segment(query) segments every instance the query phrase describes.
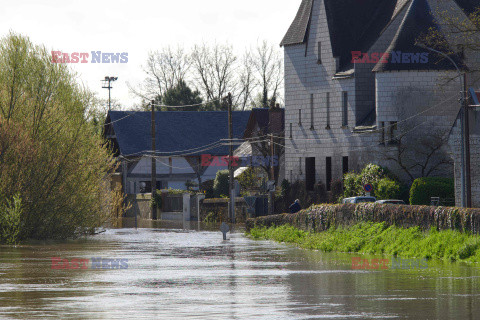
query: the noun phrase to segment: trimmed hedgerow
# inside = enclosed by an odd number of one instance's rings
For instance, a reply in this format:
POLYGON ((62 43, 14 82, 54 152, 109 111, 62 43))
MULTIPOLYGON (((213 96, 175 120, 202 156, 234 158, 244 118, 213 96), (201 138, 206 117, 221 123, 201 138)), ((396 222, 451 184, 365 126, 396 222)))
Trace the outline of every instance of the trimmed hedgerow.
POLYGON ((480 209, 469 209, 450 207, 415 206, 367 203, 360 204, 324 205, 313 206, 296 214, 285 214, 262 217, 247 220, 246 225, 247 230, 257 227, 264 227, 279 226, 288 224, 303 230, 316 232, 328 230, 331 227, 348 226, 353 225, 359 222, 385 222, 387 226, 394 225, 405 228, 418 226, 422 230, 428 230, 432 228, 439 230, 455 230, 476 234, 480 234, 480 209))
POLYGON ((454 180, 449 178, 426 177, 415 180, 410 190, 410 205, 430 205, 432 197, 448 198, 450 199, 455 198, 454 191, 454 180))

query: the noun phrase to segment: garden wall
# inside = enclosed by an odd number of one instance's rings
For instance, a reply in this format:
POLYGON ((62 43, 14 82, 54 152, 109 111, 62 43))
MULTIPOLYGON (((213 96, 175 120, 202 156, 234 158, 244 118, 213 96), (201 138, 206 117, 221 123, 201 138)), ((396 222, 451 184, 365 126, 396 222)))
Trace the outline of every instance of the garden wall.
MULTIPOLYGON (((229 199, 219 198, 214 199, 205 199, 200 202, 200 221, 206 221, 207 216, 210 220, 212 219, 216 222, 231 222, 228 215, 229 199)), ((236 198, 235 203, 236 211, 236 223, 244 223, 246 219, 247 215, 247 210, 248 206, 243 198, 236 198)))
POLYGON ((329 229, 330 227, 347 226, 363 221, 367 222, 384 222, 388 225, 395 225, 406 228, 418 226, 423 230, 427 230, 433 227, 439 230, 445 230, 449 229, 480 234, 480 209, 468 209, 449 207, 413 206, 384 204, 370 204, 317 205, 301 211, 296 214, 284 214, 261 217, 254 219, 247 219, 246 226, 247 231, 256 226, 261 227, 280 226, 285 224, 289 224, 303 230, 317 232, 329 229))

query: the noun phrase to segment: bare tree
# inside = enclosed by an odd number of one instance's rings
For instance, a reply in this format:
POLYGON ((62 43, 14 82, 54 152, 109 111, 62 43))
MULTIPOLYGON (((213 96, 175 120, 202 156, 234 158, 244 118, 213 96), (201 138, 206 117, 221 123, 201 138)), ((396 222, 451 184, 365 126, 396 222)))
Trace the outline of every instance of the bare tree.
POLYGON ((146 75, 146 79, 140 89, 136 89, 130 86, 130 90, 135 94, 148 102, 149 99, 156 98, 163 95, 166 91, 171 89, 177 85, 180 81, 184 81, 188 78, 191 65, 191 57, 183 48, 179 46, 175 48, 169 46, 159 50, 149 53, 146 64, 143 68, 146 75))
POLYGON ((253 60, 249 51, 246 51, 244 55, 241 60, 241 70, 238 77, 238 93, 234 97, 234 105, 243 111, 250 105, 253 105, 253 94, 258 86, 255 77, 254 71, 253 60))
POLYGON ((448 137, 450 128, 447 126, 441 126, 436 120, 436 115, 451 113, 456 114, 455 110, 450 110, 451 106, 450 104, 431 106, 431 101, 435 101, 434 99, 435 95, 424 92, 421 89, 410 87, 398 93, 396 100, 397 104, 393 107, 397 110, 397 116, 398 122, 386 122, 382 136, 382 143, 386 144, 382 152, 384 159, 395 163, 398 167, 408 178, 412 182, 417 178, 430 176, 451 171, 452 167, 452 161, 446 150, 448 142, 448 137))
POLYGON ((212 105, 214 109, 225 109, 226 107, 221 101, 229 92, 236 93, 237 89, 237 80, 235 76, 235 70, 237 58, 233 52, 233 48, 229 45, 222 45, 216 44, 210 47, 205 44, 194 46, 194 48, 191 56, 192 60, 192 65, 194 72, 194 77, 197 87, 202 93, 206 101, 213 101, 212 105))
POLYGON ((260 44, 259 44, 251 57, 256 74, 258 84, 261 89, 261 107, 268 107, 270 99, 278 100, 283 82, 283 65, 281 56, 279 50, 265 40, 260 44))

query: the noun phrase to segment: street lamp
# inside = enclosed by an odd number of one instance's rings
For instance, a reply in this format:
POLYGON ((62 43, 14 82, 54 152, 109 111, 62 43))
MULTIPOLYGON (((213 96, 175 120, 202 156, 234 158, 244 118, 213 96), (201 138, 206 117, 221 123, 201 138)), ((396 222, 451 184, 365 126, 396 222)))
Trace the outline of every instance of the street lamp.
POLYGON ((469 123, 469 116, 467 106, 468 101, 467 92, 467 79, 466 72, 462 73, 458 66, 452 58, 446 54, 442 52, 426 46, 422 43, 416 42, 415 45, 441 55, 448 59, 456 68, 461 79, 463 74, 463 92, 461 100, 460 98, 461 106, 461 154, 462 168, 461 172, 462 188, 462 207, 466 207, 470 208, 472 206, 471 187, 470 157, 470 146, 469 123))
POLYGON ((102 80, 104 83, 102 87, 108 89, 109 93, 108 108, 109 112, 111 109, 111 91, 112 87, 111 86, 111 82, 117 81, 118 79, 118 77, 112 77, 106 76, 104 80, 102 80))

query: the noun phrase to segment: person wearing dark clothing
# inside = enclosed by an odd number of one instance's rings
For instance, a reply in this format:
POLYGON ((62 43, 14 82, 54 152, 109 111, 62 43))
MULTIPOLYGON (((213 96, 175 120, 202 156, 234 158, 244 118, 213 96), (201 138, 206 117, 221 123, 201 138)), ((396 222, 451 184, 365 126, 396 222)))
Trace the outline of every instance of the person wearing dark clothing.
POLYGON ((291 213, 293 214, 299 212, 301 209, 301 207, 299 203, 299 202, 298 198, 293 204, 291 204, 289 208, 291 213))

